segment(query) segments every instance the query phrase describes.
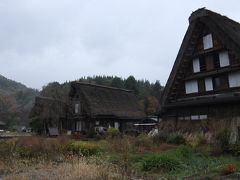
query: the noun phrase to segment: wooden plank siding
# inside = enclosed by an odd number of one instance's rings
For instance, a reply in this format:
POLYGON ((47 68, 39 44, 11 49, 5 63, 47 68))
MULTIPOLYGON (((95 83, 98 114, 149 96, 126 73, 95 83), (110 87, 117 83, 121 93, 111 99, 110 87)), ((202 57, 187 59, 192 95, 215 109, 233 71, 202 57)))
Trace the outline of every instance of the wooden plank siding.
POLYGON ((206 66, 206 70, 209 71, 214 70, 214 59, 212 55, 209 55, 205 57, 206 66))

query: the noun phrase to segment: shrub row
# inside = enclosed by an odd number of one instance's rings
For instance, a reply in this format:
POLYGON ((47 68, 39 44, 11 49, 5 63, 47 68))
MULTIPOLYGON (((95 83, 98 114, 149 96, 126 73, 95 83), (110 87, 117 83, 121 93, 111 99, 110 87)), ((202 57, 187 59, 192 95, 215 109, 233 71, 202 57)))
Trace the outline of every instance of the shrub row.
POLYGON ((68 143, 65 147, 66 152, 69 152, 73 154, 83 156, 87 156, 96 155, 101 152, 101 150, 99 146, 93 143, 81 142, 72 142, 68 143))
POLYGON ((71 154, 83 156, 89 156, 98 154, 100 152, 100 148, 97 144, 93 143, 85 142, 73 141, 57 139, 50 139, 34 137, 24 137, 26 138, 21 138, 13 140, 1 140, 0 143, 0 160, 6 160, 16 156, 22 158, 36 158, 41 157, 51 160, 49 159, 54 159, 58 156, 63 156, 71 154))
POLYGON ((167 143, 180 145, 181 144, 185 144, 186 142, 186 141, 183 135, 179 133, 174 133, 170 134, 163 132, 158 133, 155 137, 154 135, 153 140, 154 142, 159 144, 160 143, 167 143))

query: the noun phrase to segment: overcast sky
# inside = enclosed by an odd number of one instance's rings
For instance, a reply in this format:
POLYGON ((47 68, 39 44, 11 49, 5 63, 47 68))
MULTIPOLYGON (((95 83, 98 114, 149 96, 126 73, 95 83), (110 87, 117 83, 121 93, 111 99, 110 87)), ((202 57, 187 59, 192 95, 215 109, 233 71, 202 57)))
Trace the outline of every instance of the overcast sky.
POLYGON ((218 12, 240 22, 240 0, 201 0, 180 0, 182 1, 172 0, 165 1, 159 0, 0 0, 0 74, 6 77, 22 83, 29 87, 41 89, 41 87, 49 82, 54 81, 63 82, 67 80, 74 80, 83 76, 104 75, 114 75, 125 78, 132 74, 138 79, 145 79, 154 82, 159 79, 161 84, 165 85, 183 38, 188 26, 188 18, 193 11, 201 7, 206 7, 211 10, 218 12))

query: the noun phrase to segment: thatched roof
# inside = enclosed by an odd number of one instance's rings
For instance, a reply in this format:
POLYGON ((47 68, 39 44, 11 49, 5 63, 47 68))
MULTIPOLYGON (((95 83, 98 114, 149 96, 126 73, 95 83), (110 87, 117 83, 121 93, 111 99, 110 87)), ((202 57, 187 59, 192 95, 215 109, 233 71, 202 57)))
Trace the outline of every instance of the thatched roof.
POLYGON ((212 21, 213 21, 217 28, 221 28, 219 30, 227 36, 227 38, 231 39, 231 41, 235 42, 237 46, 239 46, 240 48, 240 26, 239 22, 237 22, 227 17, 212 11, 208 10, 204 8, 201 8, 192 13, 190 17, 189 18, 189 23, 199 20, 202 18, 207 18, 212 21))
POLYGON ((30 113, 30 117, 39 116, 42 118, 49 119, 55 119, 61 117, 65 117, 68 109, 68 107, 66 103, 59 100, 48 97, 41 97, 39 96, 35 98, 35 102, 31 112, 30 113))
POLYGON ((131 91, 123 89, 116 88, 97 85, 93 84, 77 82, 72 82, 71 85, 70 97, 76 97, 76 95, 79 95, 84 104, 84 108, 86 109, 88 115, 92 117, 112 117, 122 119, 142 119, 146 117, 144 113, 139 106, 135 94, 131 91))
MULTIPOLYGON (((210 30, 214 32, 220 37, 222 42, 227 48, 235 50, 236 53, 240 53, 240 24, 237 22, 232 20, 227 17, 211 11, 204 8, 202 8, 193 12, 189 18, 189 26, 185 35, 177 56, 176 60, 175 61, 171 72, 163 92, 161 99, 161 106, 160 112, 165 110, 163 109, 171 104, 173 104, 167 101, 170 91, 177 76, 177 74, 178 70, 187 50, 189 43, 190 45, 190 40, 195 28, 197 28, 197 23, 202 23, 209 27, 210 30)), ((198 102, 196 101, 192 101, 192 104, 198 104, 198 102)))

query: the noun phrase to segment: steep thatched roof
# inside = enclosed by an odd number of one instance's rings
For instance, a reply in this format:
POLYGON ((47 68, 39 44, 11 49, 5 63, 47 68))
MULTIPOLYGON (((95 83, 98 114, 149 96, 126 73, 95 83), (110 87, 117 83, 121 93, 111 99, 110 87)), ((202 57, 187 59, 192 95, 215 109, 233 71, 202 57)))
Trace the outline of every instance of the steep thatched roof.
MULTIPOLYGON (((227 17, 211 11, 204 8, 202 8, 193 12, 189 18, 189 26, 185 35, 179 51, 171 72, 163 92, 161 99, 161 107, 160 111, 164 111, 164 108, 169 105, 167 101, 168 96, 175 80, 177 75, 178 70, 182 61, 189 44, 190 44, 190 40, 195 28, 197 28, 197 25, 199 22, 204 24, 209 27, 209 29, 216 33, 221 39, 222 42, 227 48, 235 50, 236 53, 240 53, 240 24, 237 22, 232 20, 227 17)), ((196 101, 192 101, 193 103, 198 104, 198 102, 196 101)))
POLYGON ((72 82, 71 87, 70 96, 73 97, 79 95, 81 100, 84 101, 84 105, 87 110, 87 114, 92 117, 98 117, 105 116, 112 117, 122 119, 143 119, 145 116, 144 112, 140 108, 138 104, 136 96, 133 92, 128 90, 109 87, 92 84, 86 83, 76 82, 72 82))
POLYGON ((68 107, 66 103, 58 100, 56 99, 51 98, 47 97, 36 97, 35 100, 35 102, 31 112, 30 113, 30 117, 33 117, 38 116, 44 119, 57 119, 61 117, 65 117, 68 109, 68 107))
POLYGON ((237 22, 227 17, 212 11, 202 8, 203 9, 199 9, 192 13, 190 17, 189 18, 189 22, 191 23, 195 21, 199 20, 202 18, 208 18, 212 23, 213 21, 216 27, 216 28, 220 28, 217 30, 222 31, 221 33, 225 34, 227 39, 224 40, 229 40, 229 39, 235 43, 240 49, 240 26, 239 22, 237 22))

